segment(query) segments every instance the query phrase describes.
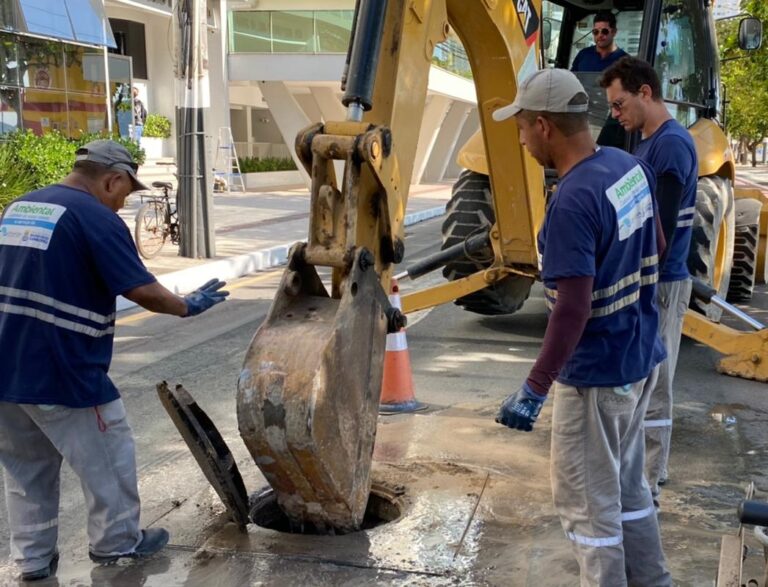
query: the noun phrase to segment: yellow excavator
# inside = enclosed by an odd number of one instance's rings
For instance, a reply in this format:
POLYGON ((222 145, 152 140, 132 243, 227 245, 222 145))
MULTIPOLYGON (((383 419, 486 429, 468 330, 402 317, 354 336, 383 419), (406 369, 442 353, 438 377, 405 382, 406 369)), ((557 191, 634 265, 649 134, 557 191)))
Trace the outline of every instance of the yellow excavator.
MULTIPOLYGON (((539 67, 568 67, 592 27, 592 16, 599 10, 612 10, 617 16, 620 46, 653 64, 660 74, 665 99, 674 117, 690 129, 696 144, 701 175, 690 264, 692 273, 713 287, 707 299, 720 302, 728 287, 736 233, 734 193, 735 166, 728 142, 718 123, 720 81, 717 45, 710 1, 691 0, 358 0, 342 87, 347 119, 314 124, 296 137, 296 152, 311 177, 311 213, 307 241, 294 245, 270 310, 249 346, 238 383, 237 414, 241 437, 274 490, 281 508, 293 522, 340 533, 359 529, 370 490, 370 471, 376 427, 386 333, 400 330, 406 319, 388 300, 390 281, 404 255, 404 217, 434 48, 453 33, 462 41, 473 73, 481 129, 461 152, 462 173, 447 208, 441 252, 401 274, 412 278, 442 266, 447 282, 404 296, 404 313, 452 301, 471 311, 487 314, 509 314, 521 307, 538 275, 536 235, 544 215, 547 195, 554 181, 520 145, 515 121, 492 122, 491 113, 513 101, 519 83, 539 67), (318 268, 331 269, 329 285, 318 276, 318 268), (335 161, 344 161, 343 177, 335 176, 335 161)), ((768 377, 762 345, 765 329, 749 335, 727 330, 716 322, 721 304, 695 302, 698 307, 686 317, 686 334, 734 357, 733 373, 764 380, 768 377)), ((592 99, 591 118, 597 136, 609 112, 595 74, 578 74, 592 99)), ((741 46, 758 47, 762 31, 759 21, 746 18, 740 25, 741 46)), ((758 204, 745 224, 753 227, 761 210, 758 204)), ((637 137, 628 136, 623 145, 630 150, 637 137)))

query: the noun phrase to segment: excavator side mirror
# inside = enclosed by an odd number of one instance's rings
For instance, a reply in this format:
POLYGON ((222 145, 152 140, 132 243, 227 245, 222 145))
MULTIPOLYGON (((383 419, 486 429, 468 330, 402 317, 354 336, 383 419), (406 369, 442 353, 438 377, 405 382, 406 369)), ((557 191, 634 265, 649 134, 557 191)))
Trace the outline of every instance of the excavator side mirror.
POLYGON ((542 51, 547 52, 551 44, 552 30, 552 24, 550 19, 544 18, 542 21, 542 51))
POLYGON ((739 24, 739 29, 738 42, 741 49, 749 51, 759 49, 762 42, 762 24, 759 19, 752 17, 748 17, 741 20, 739 24))

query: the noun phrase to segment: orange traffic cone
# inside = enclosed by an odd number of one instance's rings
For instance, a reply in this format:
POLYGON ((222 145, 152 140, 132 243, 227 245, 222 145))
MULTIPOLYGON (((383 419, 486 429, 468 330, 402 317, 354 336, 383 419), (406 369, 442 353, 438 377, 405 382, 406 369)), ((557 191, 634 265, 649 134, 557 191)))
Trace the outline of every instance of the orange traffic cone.
MULTIPOLYGON (((384 414, 406 413, 425 409, 429 407, 415 399, 411 367, 405 329, 403 328, 399 332, 387 334, 381 397, 380 400, 379 413, 384 414)), ((391 305, 398 309, 402 309, 399 293, 399 288, 395 279, 392 279, 392 291, 389 297, 391 305)))

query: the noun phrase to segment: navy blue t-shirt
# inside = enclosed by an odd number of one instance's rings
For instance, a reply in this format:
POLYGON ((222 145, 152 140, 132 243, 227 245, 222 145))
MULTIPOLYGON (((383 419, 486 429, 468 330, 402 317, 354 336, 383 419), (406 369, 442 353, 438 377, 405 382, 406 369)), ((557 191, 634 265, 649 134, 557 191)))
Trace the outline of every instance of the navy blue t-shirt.
POLYGON ((658 313, 655 301, 655 293, 658 276, 658 256, 652 190, 655 184, 653 173, 643 162, 619 149, 604 147, 572 168, 560 181, 547 210, 538 238, 539 252, 547 306, 552 309, 557 302, 556 279, 593 276, 592 312, 575 350, 560 372, 558 382, 579 387, 614 387, 629 384, 644 379, 667 354, 658 335, 658 313))
POLYGON ((26 195, 7 207, 0 225, 0 393, 0 401, 35 404, 53 404, 79 408, 96 406, 118 398, 120 394, 107 375, 112 355, 116 296, 155 281, 139 258, 128 228, 118 215, 87 192, 61 185, 54 185, 26 195))
POLYGON ((671 243, 666 244, 669 248, 664 266, 660 276, 662 282, 678 281, 689 277, 687 261, 692 233, 695 209, 698 175, 697 157, 693 140, 689 132, 673 118, 662 124, 652 135, 638 144, 634 154, 652 166, 657 178, 665 174, 673 176, 684 188, 679 210, 676 228, 671 243))
POLYGON ((594 45, 580 50, 576 56, 571 66, 571 71, 578 72, 600 72, 606 69, 622 57, 628 55, 623 49, 618 48, 603 59, 594 45))

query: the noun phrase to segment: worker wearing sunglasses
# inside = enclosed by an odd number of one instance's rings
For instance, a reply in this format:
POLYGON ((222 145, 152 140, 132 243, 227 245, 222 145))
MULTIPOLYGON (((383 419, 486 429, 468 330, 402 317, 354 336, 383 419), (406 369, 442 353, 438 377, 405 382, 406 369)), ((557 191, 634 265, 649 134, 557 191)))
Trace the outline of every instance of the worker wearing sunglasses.
POLYGON ((576 56, 570 69, 575 72, 601 72, 627 54, 623 49, 616 47, 615 38, 617 32, 615 15, 609 11, 601 11, 594 16, 592 34, 595 45, 582 49, 576 56))

